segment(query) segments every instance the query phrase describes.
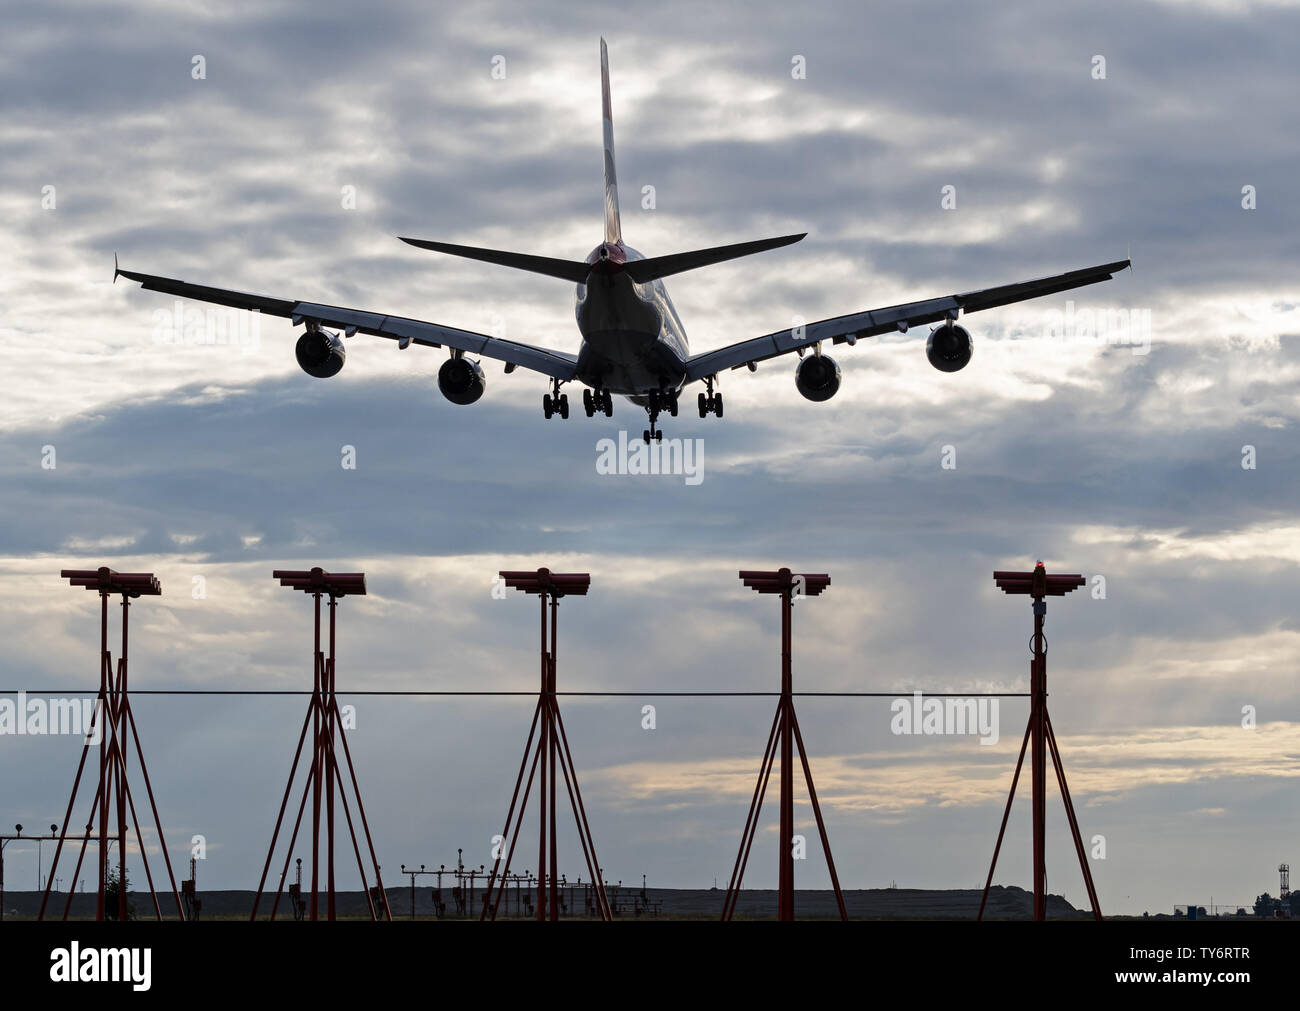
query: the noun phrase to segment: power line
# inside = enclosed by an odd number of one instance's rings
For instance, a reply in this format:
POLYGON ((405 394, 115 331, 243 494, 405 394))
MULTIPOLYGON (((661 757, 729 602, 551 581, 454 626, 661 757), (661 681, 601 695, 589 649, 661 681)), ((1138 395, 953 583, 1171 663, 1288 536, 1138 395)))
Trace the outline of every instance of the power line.
MULTIPOLYGON (((770 698, 780 695, 780 691, 556 691, 549 694, 594 698, 770 698)), ((536 699, 536 691, 509 691, 495 690, 463 691, 428 689, 348 689, 343 691, 333 691, 335 695, 446 695, 466 697, 507 697, 520 694, 536 699)), ((139 689, 133 686, 132 695, 311 695, 313 691, 306 689, 139 689)), ((920 689, 911 689, 904 691, 798 691, 794 694, 812 698, 866 699, 894 699, 909 698, 920 689)), ((1030 698, 1028 691, 922 691, 925 698, 974 699, 1019 699, 1030 698)), ((96 689, 0 689, 0 695, 17 695, 19 690, 28 695, 99 695, 96 689)))

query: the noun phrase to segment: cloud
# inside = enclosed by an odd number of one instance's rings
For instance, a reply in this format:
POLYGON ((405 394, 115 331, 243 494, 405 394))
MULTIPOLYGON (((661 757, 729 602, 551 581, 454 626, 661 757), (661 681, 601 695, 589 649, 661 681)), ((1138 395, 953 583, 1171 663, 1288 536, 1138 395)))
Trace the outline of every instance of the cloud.
MULTIPOLYGON (((807 691, 1024 690, 1028 614, 993 588, 990 570, 1035 559, 1089 576, 1088 588, 1050 606, 1052 710, 1085 830, 1108 834, 1111 856, 1097 874, 1104 908, 1167 908, 1192 876, 1217 894, 1257 895, 1295 818, 1280 800, 1295 744, 1294 656, 1297 320, 1289 167, 1296 163, 1290 4, 912 5, 863 12, 837 3, 796 9, 662 4, 634 16, 493 3, 446 9, 380 0, 359 11, 290 5, 51 5, 11 13, 0 68, 7 113, 0 131, 0 237, 11 254, 0 284, 0 509, 1 687, 80 689, 94 684, 94 601, 56 578, 62 566, 102 564, 160 572, 165 595, 135 608, 132 679, 138 686, 301 690, 311 675, 307 605, 269 579, 272 567, 316 564, 369 573, 371 596, 344 602, 340 682, 354 689, 532 690, 537 662, 532 610, 489 595, 497 569, 548 564, 593 572, 593 595, 562 606, 561 686, 590 691, 774 691, 778 648, 774 608, 738 585, 738 567, 790 565, 832 572, 831 591, 796 608, 796 687, 807 691), (296 370, 288 321, 259 320, 256 344, 240 347, 155 342, 156 314, 174 312, 173 299, 111 280, 111 262, 194 281, 407 315, 576 351, 570 288, 552 280, 413 250, 395 240, 403 233, 571 258, 599 239, 598 34, 609 35, 625 233, 647 255, 807 229, 802 244, 670 280, 696 351, 832 315, 1133 256, 1138 268, 1096 288, 970 316, 975 361, 954 377, 928 367, 917 331, 836 350, 846 383, 829 404, 803 402, 786 361, 723 377, 727 419, 672 418, 668 435, 704 439, 704 483, 597 474, 596 440, 643 423, 629 404, 607 420, 543 421, 540 378, 490 367, 487 397, 472 409, 448 405, 435 390, 436 353, 357 336, 339 378, 316 383, 296 370), (1150 350, 1046 333, 1072 300, 1076 311, 1149 311, 1150 350), (1153 881, 1144 853, 1166 854, 1169 880, 1153 881), (936 30, 962 43, 925 57, 936 30), (1241 730, 1242 706, 1256 707, 1260 730, 1241 730), (957 210, 940 209, 943 185, 957 187, 957 210), (1207 873, 1201 847, 1223 855, 1207 873)), ((563 701, 603 860, 625 877, 699 886, 729 869, 772 698, 679 699, 648 696, 563 701), (658 730, 640 730, 641 705, 658 705, 658 730)), ((982 876, 1016 744, 907 746, 888 733, 886 700, 804 697, 798 702, 845 884, 973 885, 982 876)), ((528 699, 360 696, 355 751, 383 863, 446 861, 457 846, 486 849, 501 820, 528 717, 528 699)), ((172 844, 204 831, 214 850, 210 887, 247 887, 261 860, 304 698, 141 695, 137 712, 172 844)), ((39 825, 68 787, 76 750, 68 741, 0 741, 27 772, 7 785, 3 805, 39 825)), ((1007 699, 1003 719, 1023 720, 1024 701, 1007 699)), ((1028 866, 1011 839, 1007 867, 1028 866)))

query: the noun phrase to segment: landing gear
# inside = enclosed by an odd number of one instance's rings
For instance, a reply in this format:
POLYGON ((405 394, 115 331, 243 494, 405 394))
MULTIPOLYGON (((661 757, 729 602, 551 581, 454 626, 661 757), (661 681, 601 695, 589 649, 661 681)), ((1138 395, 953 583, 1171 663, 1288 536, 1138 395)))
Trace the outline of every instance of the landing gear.
POLYGON ((559 392, 560 380, 553 380, 553 386, 552 393, 544 395, 542 400, 544 416, 548 420, 557 414, 563 419, 567 419, 569 415, 569 404, 567 395, 559 392))
POLYGON ((661 412, 665 410, 673 417, 677 417, 679 407, 678 390, 668 391, 654 390, 647 393, 647 404, 646 409, 650 419, 650 428, 643 431, 643 439, 648 444, 652 441, 661 442, 663 432, 657 429, 657 421, 661 412))
POLYGON ((655 413, 666 410, 671 416, 677 417, 679 408, 679 394, 677 390, 671 391, 650 391, 647 395, 648 409, 655 413))
POLYGON ((598 410, 607 417, 612 417, 613 410, 612 397, 608 391, 598 389, 594 391, 584 388, 583 395, 583 406, 587 417, 593 417, 598 410))
POLYGON ((698 394, 697 402, 699 415, 702 419, 711 413, 719 418, 723 418, 723 398, 720 392, 715 394, 713 389, 715 377, 709 377, 705 380, 708 392, 698 394))

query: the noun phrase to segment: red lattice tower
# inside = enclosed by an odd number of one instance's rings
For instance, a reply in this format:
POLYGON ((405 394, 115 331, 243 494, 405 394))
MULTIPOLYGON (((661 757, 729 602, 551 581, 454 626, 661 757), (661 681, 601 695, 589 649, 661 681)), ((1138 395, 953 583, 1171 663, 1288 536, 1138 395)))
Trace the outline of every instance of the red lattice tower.
POLYGON ((330 573, 316 566, 309 570, 275 570, 272 575, 284 586, 309 594, 314 602, 313 690, 249 920, 256 918, 309 728, 312 733, 312 758, 269 917, 275 919, 307 803, 311 797, 311 889, 307 919, 318 920, 322 837, 325 846, 326 920, 336 920, 334 841, 336 797, 342 807, 371 919, 392 919, 336 696, 336 609, 340 597, 366 594, 365 573, 330 573), (368 887, 366 870, 345 787, 350 783, 376 886, 368 887), (328 597, 328 656, 321 649, 321 598, 328 597), (349 779, 344 781, 335 743, 341 744, 349 779))
POLYGON ((797 744, 809 797, 816 821, 841 919, 848 920, 846 907, 836 872, 806 750, 794 708, 792 688, 792 614, 795 600, 819 595, 831 584, 828 574, 797 574, 783 568, 775 571, 742 570, 739 575, 746 586, 762 594, 775 594, 781 597, 782 675, 781 692, 735 864, 724 903, 722 920, 731 920, 734 914, 768 782, 779 746, 780 765, 778 921, 794 920, 793 792, 794 749, 797 744))
POLYGON ((1048 574, 1040 560, 1031 572, 994 571, 995 582, 1005 593, 1030 595, 1033 599, 1034 628, 1031 667, 1031 710, 977 918, 982 918, 1026 751, 1032 740, 1031 768, 1034 920, 1046 920, 1045 812, 1046 759, 1049 748, 1091 906, 1095 919, 1102 920, 1098 901, 1047 707, 1046 670, 1047 643, 1043 631, 1047 596, 1062 596, 1084 585, 1085 577, 1077 574, 1048 574))
MULTIPOLYGON (((152 812, 162 854, 180 918, 185 919, 128 694, 129 609, 133 598, 161 595, 160 583, 152 573, 118 573, 103 565, 97 569, 60 571, 62 579, 100 595, 101 615, 100 681, 91 730, 81 755, 38 916, 44 919, 54 877, 94 737, 98 737, 99 765, 97 789, 81 843, 72 881, 76 882, 93 832, 98 852, 96 920, 129 918, 126 861, 129 813, 156 918, 162 919, 128 775, 128 757, 134 752, 152 812), (108 644, 109 596, 121 595, 121 650, 115 669, 108 644), (118 909, 106 910, 105 892, 109 874, 109 847, 115 841, 118 847, 118 909), (110 831, 110 818, 116 822, 115 831, 110 831)), ((74 890, 70 887, 62 918, 67 920, 74 890)))
POLYGON ((563 776, 584 856, 594 887, 595 902, 602 920, 612 920, 612 916, 556 695, 557 618, 558 602, 564 596, 587 595, 590 583, 589 573, 554 573, 545 567, 534 571, 500 571, 506 585, 540 597, 540 689, 521 765, 508 810, 501 846, 509 839, 502 870, 502 854, 499 849, 488 883, 480 920, 495 920, 507 883, 511 863, 534 779, 539 771, 539 831, 536 920, 559 920, 560 906, 556 829, 558 817, 557 792, 557 768, 563 776))

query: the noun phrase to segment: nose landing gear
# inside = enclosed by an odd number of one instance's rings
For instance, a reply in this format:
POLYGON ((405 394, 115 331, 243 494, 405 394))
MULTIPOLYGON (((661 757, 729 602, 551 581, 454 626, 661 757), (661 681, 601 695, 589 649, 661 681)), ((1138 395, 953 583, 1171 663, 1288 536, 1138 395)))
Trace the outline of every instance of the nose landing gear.
POLYGON ((661 412, 665 410, 673 417, 677 417, 679 408, 678 391, 659 391, 650 391, 647 397, 648 402, 646 408, 650 421, 650 428, 643 431, 643 439, 648 444, 652 441, 661 442, 663 434, 657 427, 657 421, 661 412))

